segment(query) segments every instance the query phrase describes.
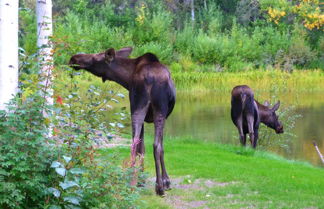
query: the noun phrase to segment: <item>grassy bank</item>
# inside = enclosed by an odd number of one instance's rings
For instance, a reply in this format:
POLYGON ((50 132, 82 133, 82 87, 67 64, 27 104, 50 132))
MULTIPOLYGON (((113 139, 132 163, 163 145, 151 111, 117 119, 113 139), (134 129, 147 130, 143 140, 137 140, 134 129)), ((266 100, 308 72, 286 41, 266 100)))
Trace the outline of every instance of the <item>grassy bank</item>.
MULTIPOLYGON (((321 168, 314 167, 306 163, 290 161, 266 152, 256 151, 250 149, 226 145, 208 144, 200 140, 165 138, 165 154, 167 169, 173 183, 173 189, 167 192, 166 198, 162 198, 155 196, 153 186, 143 190, 142 195, 141 208, 179 208, 189 206, 196 206, 199 208, 259 208, 324 208, 323 198, 324 194, 324 170, 321 168)), ((145 162, 146 170, 152 178, 155 176, 154 164, 152 150, 152 137, 148 137, 146 141, 147 152, 145 158, 145 162)), ((123 156, 129 156, 129 148, 118 148, 118 153, 123 153, 123 156)), ((103 153, 110 152, 112 150, 103 150, 103 153)))
POLYGON ((319 70, 317 71, 294 71, 290 73, 277 70, 256 70, 250 71, 236 73, 230 72, 232 73, 223 72, 219 73, 203 72, 187 72, 179 73, 181 72, 173 73, 172 75, 178 90, 205 91, 226 91, 230 92, 234 86, 241 84, 246 84, 255 89, 263 91, 269 91, 288 92, 295 91, 299 92, 320 91, 324 91, 324 72, 319 70))

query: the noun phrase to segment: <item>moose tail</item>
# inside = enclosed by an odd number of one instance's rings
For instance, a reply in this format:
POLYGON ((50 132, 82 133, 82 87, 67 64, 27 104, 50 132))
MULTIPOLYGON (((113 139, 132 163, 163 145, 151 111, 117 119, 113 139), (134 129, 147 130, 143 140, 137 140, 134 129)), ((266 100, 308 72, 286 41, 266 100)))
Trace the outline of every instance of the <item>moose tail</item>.
POLYGON ((242 109, 244 109, 247 95, 245 93, 241 93, 242 109))

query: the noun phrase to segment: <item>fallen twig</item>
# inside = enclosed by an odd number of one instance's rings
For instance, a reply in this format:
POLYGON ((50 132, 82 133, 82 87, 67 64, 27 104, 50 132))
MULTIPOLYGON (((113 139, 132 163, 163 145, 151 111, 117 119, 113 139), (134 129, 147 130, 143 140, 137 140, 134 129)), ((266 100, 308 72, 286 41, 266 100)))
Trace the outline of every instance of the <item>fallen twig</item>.
POLYGON ((319 149, 315 141, 313 141, 313 144, 320 158, 324 165, 324 158, 319 149))

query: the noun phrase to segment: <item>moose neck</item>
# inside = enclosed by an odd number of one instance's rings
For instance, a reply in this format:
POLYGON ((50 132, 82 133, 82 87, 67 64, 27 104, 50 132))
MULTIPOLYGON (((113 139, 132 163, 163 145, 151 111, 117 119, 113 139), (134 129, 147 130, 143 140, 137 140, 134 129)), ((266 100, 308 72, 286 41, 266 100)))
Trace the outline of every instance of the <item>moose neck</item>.
POLYGON ((106 77, 109 81, 110 80, 114 81, 122 86, 128 90, 130 89, 130 86, 131 78, 135 69, 136 60, 134 59, 122 58, 118 57, 111 63, 110 64, 110 70, 107 72, 106 77))
POLYGON ((263 105, 256 101, 258 108, 260 118, 260 122, 261 122, 268 126, 270 125, 268 120, 270 112, 269 114, 269 108, 264 105, 263 105))

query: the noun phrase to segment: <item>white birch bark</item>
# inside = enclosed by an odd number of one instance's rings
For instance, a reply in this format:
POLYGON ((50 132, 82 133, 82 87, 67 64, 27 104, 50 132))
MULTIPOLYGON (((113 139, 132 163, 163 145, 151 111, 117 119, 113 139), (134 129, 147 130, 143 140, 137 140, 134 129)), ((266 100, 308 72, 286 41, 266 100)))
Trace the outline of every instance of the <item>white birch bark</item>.
POLYGON ((6 106, 5 104, 9 102, 17 92, 18 88, 18 4, 19 0, 0 0, 0 110, 6 110, 6 106))
POLYGON ((191 0, 191 19, 193 23, 195 20, 195 15, 194 4, 194 0, 191 0))
POLYGON ((41 84, 47 104, 53 105, 53 89, 51 88, 52 76, 53 63, 52 52, 53 48, 49 38, 52 36, 52 0, 36 0, 36 4, 37 26, 37 44, 39 51, 38 50, 39 56, 39 63, 41 79, 41 84))

